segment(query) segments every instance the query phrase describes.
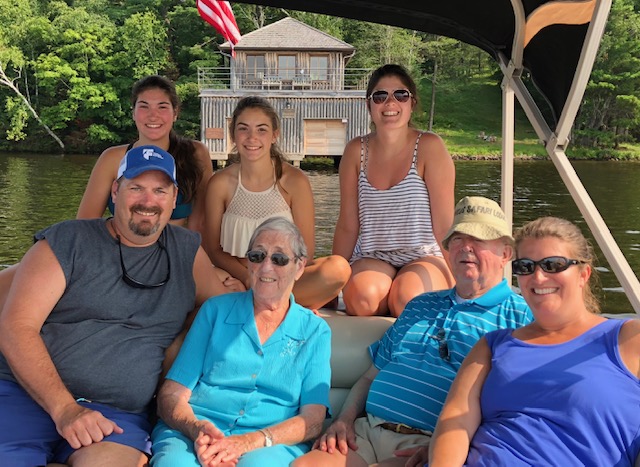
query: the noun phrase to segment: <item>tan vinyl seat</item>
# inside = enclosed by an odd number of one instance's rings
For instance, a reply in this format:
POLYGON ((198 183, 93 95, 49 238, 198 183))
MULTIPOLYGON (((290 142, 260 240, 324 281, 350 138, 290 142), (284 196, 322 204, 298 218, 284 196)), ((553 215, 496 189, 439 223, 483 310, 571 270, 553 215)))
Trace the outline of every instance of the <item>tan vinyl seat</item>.
POLYGON ((331 366, 332 374, 331 378, 330 401, 332 408, 332 412, 334 416, 338 414, 347 395, 353 385, 370 366, 372 362, 369 356, 368 349, 369 345, 379 339, 387 329, 394 322, 396 318, 378 316, 366 317, 359 317, 349 316, 342 312, 322 309, 319 314, 328 322, 332 332, 331 345, 331 366))

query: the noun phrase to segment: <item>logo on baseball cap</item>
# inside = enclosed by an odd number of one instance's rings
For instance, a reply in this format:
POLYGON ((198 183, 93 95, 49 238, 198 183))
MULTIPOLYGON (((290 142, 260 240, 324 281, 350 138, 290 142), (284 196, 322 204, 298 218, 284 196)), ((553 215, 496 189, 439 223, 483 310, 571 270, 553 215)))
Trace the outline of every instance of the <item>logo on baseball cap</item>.
POLYGON ((443 246, 447 251, 450 237, 456 232, 472 236, 481 240, 493 240, 506 237, 512 245, 514 241, 504 213, 500 206, 494 201, 484 197, 474 196, 476 197, 465 197, 458 202, 455 208, 453 224, 443 240, 443 246))
POLYGON ((117 180, 122 176, 128 179, 134 178, 147 171, 157 170, 166 174, 171 180, 173 184, 177 186, 175 160, 169 153, 158 147, 151 145, 134 147, 127 152, 120 163, 118 171, 117 180))

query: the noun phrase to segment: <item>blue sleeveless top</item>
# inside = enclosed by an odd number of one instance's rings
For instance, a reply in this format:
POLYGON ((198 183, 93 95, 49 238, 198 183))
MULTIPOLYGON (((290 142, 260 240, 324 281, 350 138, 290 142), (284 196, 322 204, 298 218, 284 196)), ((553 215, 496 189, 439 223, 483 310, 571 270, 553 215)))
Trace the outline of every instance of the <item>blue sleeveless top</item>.
POLYGON ((609 319, 568 342, 552 345, 539 345, 526 343, 512 337, 510 329, 499 330, 485 335, 492 353, 492 367, 484 384, 481 395, 482 422, 472 440, 466 466, 577 466, 633 466, 640 449, 640 380, 624 366, 618 351, 618 335, 624 320, 609 319))

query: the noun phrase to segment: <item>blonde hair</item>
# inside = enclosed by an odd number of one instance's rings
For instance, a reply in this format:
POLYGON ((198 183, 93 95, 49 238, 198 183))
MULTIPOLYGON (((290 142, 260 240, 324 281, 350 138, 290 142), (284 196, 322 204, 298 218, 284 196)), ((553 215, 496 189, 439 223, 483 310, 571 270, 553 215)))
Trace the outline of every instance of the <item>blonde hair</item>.
POLYGON ((577 267, 584 267, 588 264, 591 268, 591 275, 585 284, 583 291, 583 299, 588 310, 594 313, 600 313, 600 305, 592 290, 591 282, 597 282, 598 279, 594 265, 595 256, 594 251, 590 243, 584 236, 579 228, 571 222, 565 219, 554 217, 542 217, 528 223, 516 230, 514 235, 516 251, 516 257, 518 257, 518 249, 520 245, 524 240, 529 238, 540 239, 548 237, 558 238, 568 244, 572 253, 572 258, 580 261, 586 263, 577 267))

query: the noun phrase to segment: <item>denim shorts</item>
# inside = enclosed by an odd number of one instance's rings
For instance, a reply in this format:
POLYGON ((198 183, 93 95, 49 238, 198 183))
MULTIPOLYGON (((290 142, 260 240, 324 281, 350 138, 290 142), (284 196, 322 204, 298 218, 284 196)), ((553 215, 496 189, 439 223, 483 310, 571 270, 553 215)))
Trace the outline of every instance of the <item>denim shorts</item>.
MULTIPOLYGON (((0 465, 9 465, 13 467, 26 467, 43 466, 50 462, 65 463, 74 450, 58 433, 54 423, 48 413, 29 396, 18 384, 8 381, 0 381, 0 465)), ((89 409, 101 412, 105 417, 113 421, 125 431, 121 434, 111 434, 103 439, 107 441, 132 447, 148 455, 151 453, 150 431, 151 427, 146 415, 121 411, 107 405, 80 400, 80 404, 89 409)))

